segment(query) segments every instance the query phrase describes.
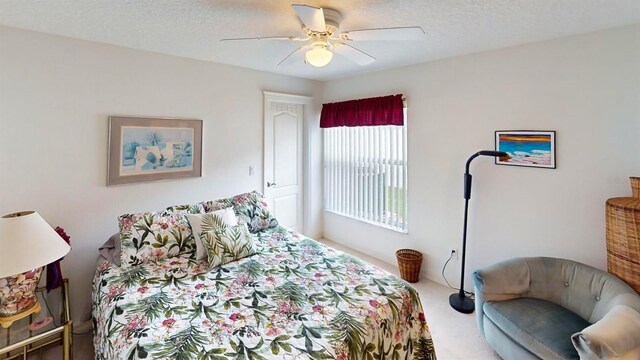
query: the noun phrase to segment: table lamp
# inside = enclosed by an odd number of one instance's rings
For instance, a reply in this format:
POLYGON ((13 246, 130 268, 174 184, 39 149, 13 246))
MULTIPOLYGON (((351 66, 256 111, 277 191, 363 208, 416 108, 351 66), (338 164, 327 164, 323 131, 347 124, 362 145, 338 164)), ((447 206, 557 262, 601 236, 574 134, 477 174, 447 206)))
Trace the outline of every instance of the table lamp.
POLYGON ((39 312, 41 308, 36 297, 36 291, 44 266, 63 257, 70 251, 70 247, 42 217, 36 211, 24 211, 6 215, 0 218, 0 327, 7 328, 14 322, 33 313, 39 312))

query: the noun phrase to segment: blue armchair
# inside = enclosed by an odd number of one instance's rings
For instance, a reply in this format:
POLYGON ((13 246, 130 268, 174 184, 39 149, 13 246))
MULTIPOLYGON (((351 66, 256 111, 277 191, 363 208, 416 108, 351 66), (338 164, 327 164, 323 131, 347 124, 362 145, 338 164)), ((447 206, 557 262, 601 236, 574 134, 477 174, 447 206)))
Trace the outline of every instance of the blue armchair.
POLYGON ((474 272, 474 280, 477 324, 482 334, 498 355, 505 359, 640 359, 640 296, 626 284, 611 274, 574 261, 544 257, 517 258, 499 263, 490 267, 474 272))

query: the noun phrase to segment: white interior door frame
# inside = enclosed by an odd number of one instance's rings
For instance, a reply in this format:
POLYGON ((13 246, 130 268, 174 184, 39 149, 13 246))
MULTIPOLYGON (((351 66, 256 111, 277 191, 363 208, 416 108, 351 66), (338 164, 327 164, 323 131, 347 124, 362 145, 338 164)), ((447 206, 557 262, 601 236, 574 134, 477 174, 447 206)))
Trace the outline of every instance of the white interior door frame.
MULTIPOLYGON (((311 155, 311 136, 309 127, 310 119, 310 108, 313 103, 313 97, 267 91, 263 91, 264 102, 263 117, 263 125, 265 125, 270 112, 269 104, 273 102, 303 105, 303 191, 303 232, 307 232, 310 228, 311 200, 310 192, 311 186, 311 163, 310 159, 311 155)), ((266 178, 266 171, 263 171, 262 193, 265 193, 267 181, 272 181, 266 178)), ((264 144, 268 143, 266 137, 269 135, 264 127, 263 132, 263 138, 264 144)), ((266 151, 263 155, 263 169, 266 170, 266 151)))

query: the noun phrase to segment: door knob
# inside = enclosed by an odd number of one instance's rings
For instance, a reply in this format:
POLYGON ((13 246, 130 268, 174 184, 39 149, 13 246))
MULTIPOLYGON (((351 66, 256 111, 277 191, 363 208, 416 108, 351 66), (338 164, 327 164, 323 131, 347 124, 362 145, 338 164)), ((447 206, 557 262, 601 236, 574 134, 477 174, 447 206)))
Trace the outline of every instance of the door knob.
POLYGON ((275 181, 274 183, 270 182, 267 182, 267 187, 271 187, 276 186, 276 185, 275 181))

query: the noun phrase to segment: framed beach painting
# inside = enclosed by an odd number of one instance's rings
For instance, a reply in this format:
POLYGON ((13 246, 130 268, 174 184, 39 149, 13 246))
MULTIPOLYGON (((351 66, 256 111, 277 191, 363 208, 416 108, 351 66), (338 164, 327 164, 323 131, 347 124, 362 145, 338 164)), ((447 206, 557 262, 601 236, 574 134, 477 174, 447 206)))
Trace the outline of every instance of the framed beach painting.
POLYGON ((556 131, 495 131, 495 142, 496 150, 508 153, 507 157, 496 158, 496 164, 503 165, 546 168, 556 169, 556 163, 555 143, 556 131))
POLYGON ((113 116, 109 116, 109 141, 107 186, 141 182, 176 179, 201 176, 202 160, 202 120, 113 116))

